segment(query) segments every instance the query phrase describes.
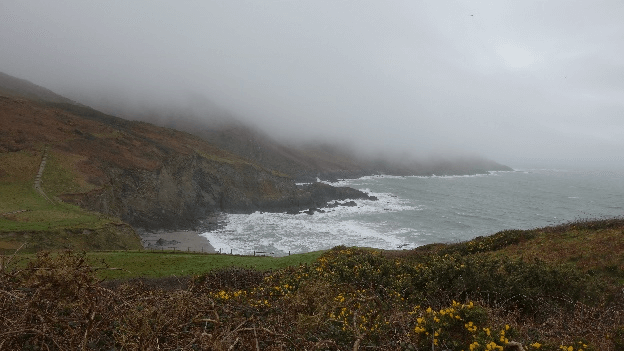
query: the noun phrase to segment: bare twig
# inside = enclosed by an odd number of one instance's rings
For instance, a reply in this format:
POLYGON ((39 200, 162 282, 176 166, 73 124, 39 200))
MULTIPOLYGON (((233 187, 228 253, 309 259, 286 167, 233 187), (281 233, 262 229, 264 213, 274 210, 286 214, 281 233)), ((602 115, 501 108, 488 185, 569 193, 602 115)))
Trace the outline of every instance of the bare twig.
POLYGON ((234 349, 236 345, 240 342, 240 337, 237 337, 233 344, 228 348, 228 351, 230 351, 234 349))
POLYGON ((92 327, 94 318, 96 313, 92 304, 90 314, 87 327, 86 326, 85 331, 81 347, 82 350, 86 350, 88 335, 92 327))
POLYGON ((259 343, 258 340, 256 330, 255 323, 253 329, 255 342, 256 350, 256 351, 260 351, 259 343))
POLYGON ((27 243, 28 242, 24 242, 18 249, 16 249, 14 253, 9 256, 9 260, 4 264, 2 268, 4 273, 4 267, 9 264, 10 264, 12 260, 15 256, 27 243))

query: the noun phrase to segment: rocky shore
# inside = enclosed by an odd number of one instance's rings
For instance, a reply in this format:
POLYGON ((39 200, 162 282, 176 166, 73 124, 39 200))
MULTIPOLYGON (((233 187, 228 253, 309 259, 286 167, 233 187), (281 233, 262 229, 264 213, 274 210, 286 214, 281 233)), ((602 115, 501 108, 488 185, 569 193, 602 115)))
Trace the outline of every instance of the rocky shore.
MULTIPOLYGON (((202 252, 217 252, 207 239, 199 234, 208 231, 218 229, 222 224, 222 218, 220 213, 251 213, 255 211, 274 212, 281 212, 293 214, 305 213, 311 215, 317 212, 325 212, 324 208, 331 208, 339 206, 356 206, 354 199, 378 200, 376 198, 358 190, 346 187, 335 187, 322 183, 314 183, 299 186, 294 196, 267 202, 256 206, 248 206, 234 207, 227 211, 209 214, 204 218, 196 218, 191 221, 187 222, 188 227, 174 230, 165 228, 150 227, 136 229, 144 248, 154 250, 172 250, 202 252), (336 201, 350 200, 343 204, 336 201)), ((182 222, 177 222, 179 226, 182 222)))

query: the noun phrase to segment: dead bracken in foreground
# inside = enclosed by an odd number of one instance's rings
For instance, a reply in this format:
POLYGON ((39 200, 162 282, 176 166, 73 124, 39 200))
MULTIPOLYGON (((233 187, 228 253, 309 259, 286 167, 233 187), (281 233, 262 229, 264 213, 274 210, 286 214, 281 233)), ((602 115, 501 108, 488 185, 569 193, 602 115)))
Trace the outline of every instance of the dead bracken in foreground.
POLYGON ((624 346, 624 318, 622 252, 612 252, 612 259, 589 260, 588 256, 597 255, 621 246, 624 220, 588 221, 529 231, 503 231, 492 236, 454 245, 434 245, 400 253, 341 247, 330 250, 312 264, 270 272, 233 268, 211 272, 165 289, 138 280, 106 285, 96 278, 96 270, 107 267, 91 267, 83 254, 66 252, 56 255, 42 252, 24 268, 8 265, 0 278, 0 349, 51 350, 351 350, 511 350, 515 341, 526 350, 622 350, 624 346), (536 258, 533 245, 539 244, 542 254, 547 254, 574 240, 582 241, 588 248, 583 256, 549 255, 547 261, 536 258), (599 242, 611 236, 612 247, 591 246, 590 242, 599 242))

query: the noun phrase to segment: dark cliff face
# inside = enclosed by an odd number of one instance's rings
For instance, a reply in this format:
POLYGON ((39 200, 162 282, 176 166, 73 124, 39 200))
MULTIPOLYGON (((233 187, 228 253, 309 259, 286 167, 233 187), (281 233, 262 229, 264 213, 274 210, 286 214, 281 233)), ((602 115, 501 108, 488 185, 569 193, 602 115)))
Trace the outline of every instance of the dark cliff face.
POLYGON ((370 198, 367 194, 351 188, 339 188, 320 183, 316 183, 305 186, 297 186, 292 179, 274 173, 250 164, 231 164, 213 161, 196 154, 192 155, 173 157, 165 161, 161 167, 155 170, 123 169, 116 167, 106 168, 108 182, 101 188, 86 194, 65 196, 65 200, 73 202, 90 209, 119 217, 136 227, 151 229, 193 228, 199 226, 202 220, 217 212, 240 213, 251 213, 255 211, 278 212, 290 212, 325 206, 330 200, 336 200, 370 198))

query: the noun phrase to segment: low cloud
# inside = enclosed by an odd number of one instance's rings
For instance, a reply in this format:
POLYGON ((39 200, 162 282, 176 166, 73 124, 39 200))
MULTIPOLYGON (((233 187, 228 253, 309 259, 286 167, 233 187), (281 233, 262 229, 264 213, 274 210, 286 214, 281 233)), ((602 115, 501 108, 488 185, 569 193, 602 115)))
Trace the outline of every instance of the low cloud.
POLYGON ((610 166, 624 167, 621 151, 624 145, 624 67, 621 63, 624 8, 620 1, 601 1, 581 5, 564 1, 529 1, 514 3, 469 2, 417 3, 409 1, 383 2, 330 2, 243 1, 209 2, 110 1, 102 3, 71 1, 59 3, 28 0, 4 2, 0 7, 0 71, 29 80, 75 100, 119 115, 175 119, 184 116, 212 121, 234 118, 255 126, 284 141, 336 141, 366 152, 425 154, 439 151, 478 154, 512 166, 539 164, 610 166))

